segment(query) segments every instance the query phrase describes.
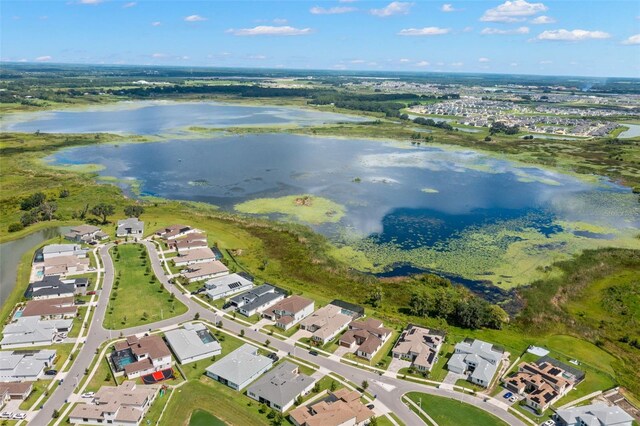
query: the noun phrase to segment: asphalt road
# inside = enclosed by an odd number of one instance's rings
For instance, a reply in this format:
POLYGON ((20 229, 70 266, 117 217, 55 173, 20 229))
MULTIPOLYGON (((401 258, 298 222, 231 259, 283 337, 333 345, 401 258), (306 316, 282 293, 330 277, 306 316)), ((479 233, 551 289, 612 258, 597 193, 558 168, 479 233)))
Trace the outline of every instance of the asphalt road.
MULTIPOLYGON (((323 356, 311 356, 308 351, 276 338, 271 338, 271 347, 288 353, 333 372, 358 385, 366 379, 369 384, 368 392, 376 396, 378 401, 396 414, 400 420, 408 426, 423 425, 423 421, 400 400, 405 393, 415 391, 454 399, 473 405, 498 417, 510 425, 525 426, 523 422, 510 413, 478 397, 462 393, 380 375, 357 368, 323 356)), ((59 409, 72 394, 78 381, 82 379, 85 369, 89 368, 99 346, 110 338, 110 332, 103 327, 103 323, 114 279, 114 268, 112 260, 108 253, 111 244, 100 248, 99 252, 104 268, 102 291, 89 330, 86 342, 76 357, 66 379, 53 393, 31 423, 36 426, 47 425, 51 420, 54 409, 59 409)), ((169 283, 154 244, 150 242, 142 241, 148 250, 154 273, 167 289, 179 300, 188 307, 188 311, 180 316, 142 326, 115 331, 126 336, 169 326, 192 319, 198 312, 201 319, 214 323, 221 320, 224 329, 236 334, 243 330, 245 337, 261 343, 267 340, 269 336, 229 319, 223 319, 221 315, 203 307, 186 295, 181 292, 179 288, 169 283)))

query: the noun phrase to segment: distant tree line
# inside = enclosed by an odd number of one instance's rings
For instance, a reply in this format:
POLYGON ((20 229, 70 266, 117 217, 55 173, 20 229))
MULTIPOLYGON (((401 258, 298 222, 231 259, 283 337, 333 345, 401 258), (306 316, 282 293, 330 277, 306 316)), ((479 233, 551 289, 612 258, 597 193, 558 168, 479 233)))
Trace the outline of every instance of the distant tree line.
POLYGON ((418 117, 417 117, 412 121, 416 124, 422 125, 430 127, 434 127, 446 130, 452 130, 455 128, 445 121, 436 121, 430 118, 418 117))
POLYGON ((491 123, 493 124, 490 127, 490 133, 491 135, 499 133, 503 133, 507 135, 516 135, 519 131, 519 127, 516 125, 512 126, 508 126, 502 122, 499 121, 491 123))

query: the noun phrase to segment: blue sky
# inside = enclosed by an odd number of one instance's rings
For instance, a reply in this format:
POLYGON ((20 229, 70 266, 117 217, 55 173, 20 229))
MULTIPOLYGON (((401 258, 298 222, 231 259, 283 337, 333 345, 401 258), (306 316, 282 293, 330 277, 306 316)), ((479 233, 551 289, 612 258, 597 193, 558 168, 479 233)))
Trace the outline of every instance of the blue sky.
POLYGON ((640 77, 640 2, 636 0, 620 1, 532 1, 518 0, 496 1, 347 1, 148 1, 85 0, 13 1, 2 0, 0 23, 0 60, 5 61, 68 63, 140 64, 239 67, 268 67, 323 69, 476 72, 640 77))

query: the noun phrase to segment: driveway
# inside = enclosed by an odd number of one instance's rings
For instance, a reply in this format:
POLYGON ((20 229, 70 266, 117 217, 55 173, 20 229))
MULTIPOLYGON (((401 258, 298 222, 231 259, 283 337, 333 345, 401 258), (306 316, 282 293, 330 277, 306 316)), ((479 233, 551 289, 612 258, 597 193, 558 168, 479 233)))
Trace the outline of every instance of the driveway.
POLYGON ((467 376, 465 375, 452 372, 448 372, 447 376, 445 378, 442 383, 443 383, 440 387, 444 389, 448 389, 453 390, 453 386, 455 385, 457 381, 461 379, 465 379, 466 381, 467 376))
POLYGON ((399 370, 403 368, 407 368, 411 366, 411 362, 397 358, 392 358, 392 359, 387 370, 390 374, 391 373, 397 374, 399 370))
POLYGON ((312 335, 312 333, 306 330, 299 329, 299 330, 294 333, 291 337, 294 341, 298 341, 303 338, 310 338, 312 335))

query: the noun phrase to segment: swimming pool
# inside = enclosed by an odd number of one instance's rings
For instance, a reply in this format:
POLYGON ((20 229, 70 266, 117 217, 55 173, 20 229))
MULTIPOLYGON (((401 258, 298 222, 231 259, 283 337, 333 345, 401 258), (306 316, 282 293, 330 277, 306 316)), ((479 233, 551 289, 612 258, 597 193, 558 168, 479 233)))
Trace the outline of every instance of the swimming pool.
POLYGON ((203 343, 206 344, 216 341, 215 337, 207 330, 198 330, 197 333, 203 343))
POLYGON ((117 372, 123 371, 126 365, 136 362, 136 358, 135 357, 130 349, 126 349, 119 351, 114 351, 111 358, 115 367, 117 372))

